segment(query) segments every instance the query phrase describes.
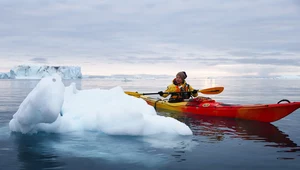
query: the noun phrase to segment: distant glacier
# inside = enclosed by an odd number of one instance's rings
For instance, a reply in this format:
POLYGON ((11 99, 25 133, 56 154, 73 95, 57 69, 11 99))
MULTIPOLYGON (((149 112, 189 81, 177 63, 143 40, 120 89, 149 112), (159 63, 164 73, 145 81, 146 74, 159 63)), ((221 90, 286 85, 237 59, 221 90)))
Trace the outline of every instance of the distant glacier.
POLYGON ((58 74, 64 79, 80 79, 82 78, 81 67, 77 66, 38 66, 24 65, 20 65, 15 67, 14 67, 7 73, 0 73, 0 79, 40 79, 44 77, 53 75, 54 74, 58 74))

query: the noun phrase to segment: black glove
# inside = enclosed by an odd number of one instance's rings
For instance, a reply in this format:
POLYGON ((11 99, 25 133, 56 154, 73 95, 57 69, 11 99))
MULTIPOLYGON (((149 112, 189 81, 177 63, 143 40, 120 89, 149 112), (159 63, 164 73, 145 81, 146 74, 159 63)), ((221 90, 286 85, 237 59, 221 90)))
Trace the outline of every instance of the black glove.
POLYGON ((193 89, 192 94, 197 94, 198 92, 198 90, 194 90, 193 89))
POLYGON ((163 96, 163 91, 160 91, 157 93, 161 96, 163 96))

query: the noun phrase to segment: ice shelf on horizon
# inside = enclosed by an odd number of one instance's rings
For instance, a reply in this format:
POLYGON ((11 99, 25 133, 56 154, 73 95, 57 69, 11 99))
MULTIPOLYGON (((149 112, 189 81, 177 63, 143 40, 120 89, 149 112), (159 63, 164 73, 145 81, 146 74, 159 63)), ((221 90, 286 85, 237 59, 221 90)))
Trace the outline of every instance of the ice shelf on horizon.
POLYGON ((40 79, 46 76, 50 76, 54 74, 58 74, 64 79, 80 79, 82 78, 81 67, 77 66, 45 66, 47 65, 39 66, 24 65, 20 65, 15 67, 14 67, 7 73, 0 73, 0 79, 40 79))

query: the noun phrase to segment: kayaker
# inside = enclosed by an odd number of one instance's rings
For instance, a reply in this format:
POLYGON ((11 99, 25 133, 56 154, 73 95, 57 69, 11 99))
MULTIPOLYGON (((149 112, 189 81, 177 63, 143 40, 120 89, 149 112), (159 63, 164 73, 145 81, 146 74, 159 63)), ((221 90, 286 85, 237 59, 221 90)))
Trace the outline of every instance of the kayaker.
POLYGON ((166 94, 164 93, 173 92, 182 92, 184 93, 179 93, 171 94, 171 97, 169 98, 169 102, 180 102, 184 100, 185 99, 189 99, 191 96, 196 97, 198 96, 198 90, 193 89, 185 80, 187 77, 187 75, 185 71, 181 71, 176 74, 176 78, 174 79, 173 80, 171 85, 169 85, 165 91, 159 91, 158 94, 163 97, 166 97, 170 94, 166 94))

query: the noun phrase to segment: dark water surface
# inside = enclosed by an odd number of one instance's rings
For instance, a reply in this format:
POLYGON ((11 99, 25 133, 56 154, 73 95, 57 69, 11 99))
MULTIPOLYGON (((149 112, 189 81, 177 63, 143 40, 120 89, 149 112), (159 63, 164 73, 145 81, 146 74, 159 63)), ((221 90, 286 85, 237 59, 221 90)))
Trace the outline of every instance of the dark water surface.
MULTIPOLYGON (((147 137, 125 136, 112 136, 94 132, 88 132, 64 134, 58 134, 40 133, 32 135, 24 135, 17 133, 11 133, 7 125, 23 100, 39 81, 36 80, 0 80, 0 169, 6 170, 24 169, 28 170, 43 169, 68 169, 72 170, 87 169, 176 169, 273 169, 295 170, 300 168, 300 109, 278 121, 271 123, 265 123, 224 118, 196 116, 189 117, 164 113, 158 114, 171 116, 187 124, 193 131, 194 136, 157 136, 147 137)), ((300 101, 300 80, 266 79, 190 79, 189 83, 195 88, 203 88, 215 86, 224 86, 225 90, 220 95, 208 96, 220 102, 242 104, 275 103, 282 99, 288 99, 292 101, 300 101)), ((95 79, 75 80, 78 89, 88 89, 95 88, 108 89, 119 85, 126 91, 153 92, 164 90, 171 80, 134 80, 130 81, 95 79)), ((65 85, 69 85, 72 81, 64 81, 65 85)))

